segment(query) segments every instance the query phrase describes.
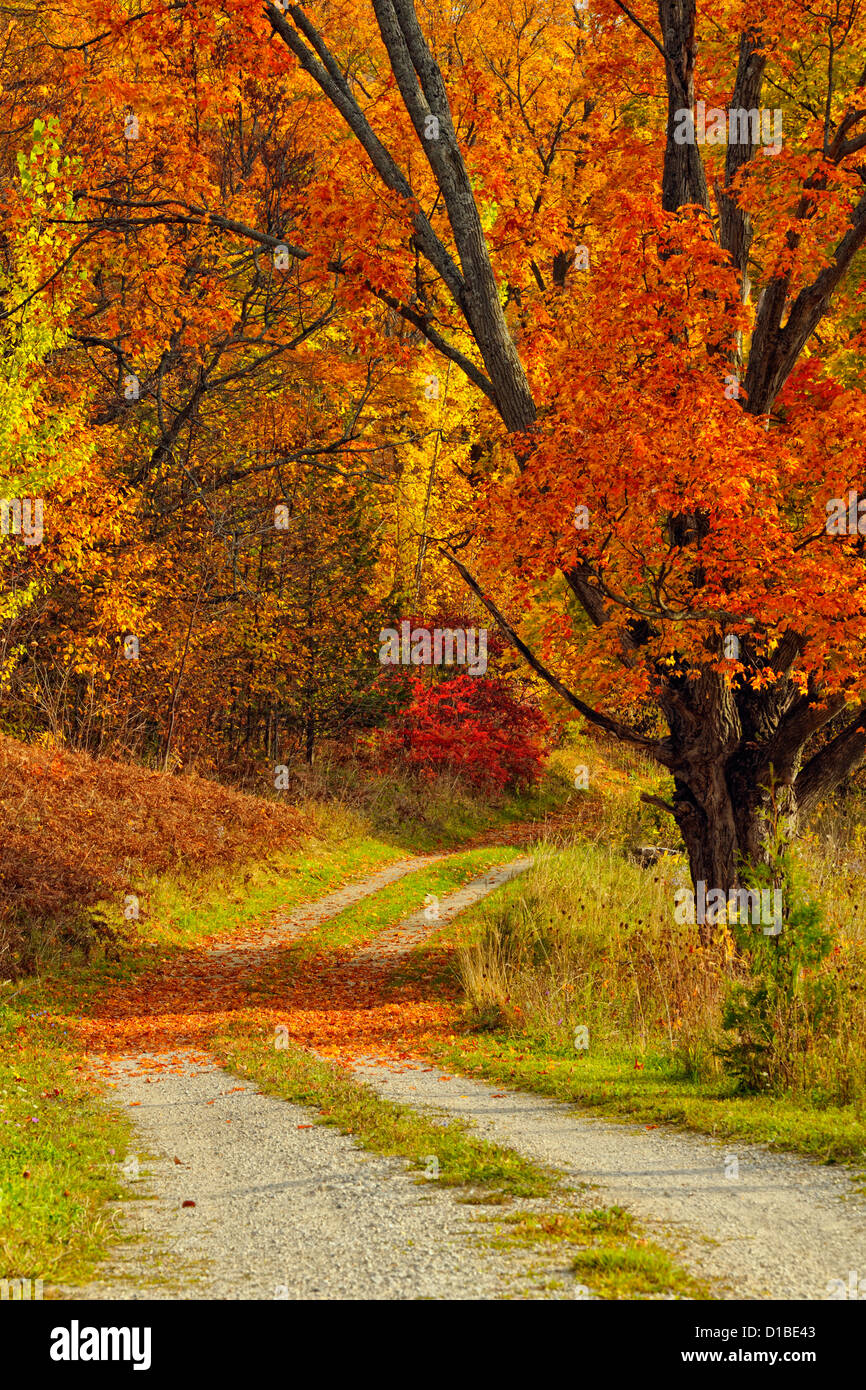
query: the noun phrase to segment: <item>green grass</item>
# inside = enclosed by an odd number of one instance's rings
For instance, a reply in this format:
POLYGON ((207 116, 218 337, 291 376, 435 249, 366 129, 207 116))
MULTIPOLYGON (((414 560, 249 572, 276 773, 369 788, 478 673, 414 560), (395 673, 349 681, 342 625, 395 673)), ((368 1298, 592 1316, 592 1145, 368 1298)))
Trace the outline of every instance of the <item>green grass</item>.
POLYGON ((566 1057, 537 1039, 502 1035, 468 1035, 434 1049, 436 1057, 453 1070, 577 1104, 615 1118, 651 1124, 669 1123, 721 1139, 768 1143, 775 1148, 796 1152, 830 1163, 850 1162, 866 1166, 866 1116, 854 1106, 814 1108, 784 1096, 744 1096, 734 1094, 732 1080, 702 1081, 682 1076, 669 1058, 651 1053, 602 1050, 566 1057))
POLYGON ((157 944, 184 947, 209 940, 275 911, 289 911, 305 901, 318 899, 341 887, 372 874, 404 857, 394 846, 366 835, 336 845, 320 841, 306 842, 301 850, 271 855, 191 882, 162 878, 143 899, 144 935, 157 944))
POLYGON ((0 1010, 0 1278, 42 1279, 46 1284, 83 1278, 105 1252, 109 1240, 117 1238, 104 1204, 124 1194, 118 1166, 126 1153, 130 1125, 103 1105, 83 1076, 80 1061, 68 1048, 61 1031, 7 1005, 0 1010))
POLYGON ((637 1220, 621 1207, 555 1212, 517 1211, 498 1218, 500 1243, 532 1247, 551 1242, 578 1248, 571 1258, 571 1268, 578 1281, 585 1281, 593 1293, 609 1300, 666 1297, 707 1299, 712 1296, 706 1286, 679 1267, 667 1251, 645 1237, 637 1220))
POLYGON ((333 1125, 364 1148, 381 1155, 400 1157, 426 1172, 433 1157, 438 1162, 437 1182, 447 1187, 464 1187, 484 1201, 547 1196, 555 1184, 554 1175, 508 1149, 473 1137, 458 1120, 440 1124, 406 1106, 380 1098, 372 1088, 358 1081, 341 1068, 314 1057, 291 1043, 284 1049, 275 1048, 273 1034, 253 1035, 239 1026, 214 1040, 214 1055, 236 1075, 255 1081, 265 1092, 319 1111, 314 1123, 333 1125))

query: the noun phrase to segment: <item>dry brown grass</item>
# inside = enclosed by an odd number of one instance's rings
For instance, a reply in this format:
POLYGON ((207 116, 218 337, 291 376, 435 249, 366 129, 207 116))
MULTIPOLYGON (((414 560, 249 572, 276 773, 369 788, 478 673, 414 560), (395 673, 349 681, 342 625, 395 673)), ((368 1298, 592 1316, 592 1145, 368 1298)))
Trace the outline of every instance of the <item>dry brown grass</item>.
POLYGON ((296 809, 221 786, 206 779, 153 772, 131 764, 58 749, 27 745, 0 734, 0 977, 28 964, 16 959, 16 943, 24 928, 42 924, 63 929, 102 900, 132 892, 139 877, 174 870, 195 873, 235 863, 256 853, 296 847, 309 827, 296 809))
POLYGON ((640 870, 610 848, 584 844, 560 854, 538 852, 534 868, 496 900, 478 909, 481 927, 474 942, 457 951, 457 964, 471 1019, 478 1026, 522 1026, 567 1046, 577 1024, 589 1024, 595 1037, 644 1049, 660 1037, 676 1052, 691 1054, 711 1021, 717 1029, 721 994, 729 965, 723 942, 704 950, 695 932, 676 925, 672 914, 674 888, 685 875, 683 864, 660 865, 653 871, 640 870))
MULTIPOLYGON (((833 943, 829 954, 793 968, 789 988, 781 965, 768 983, 759 953, 738 944, 731 929, 717 928, 712 944, 703 946, 696 928, 675 922, 675 889, 691 884, 684 855, 664 857, 650 868, 638 868, 627 848, 669 839, 668 826, 654 827, 637 799, 646 784, 646 769, 614 752, 631 774, 620 787, 601 747, 596 751, 595 782, 603 787, 608 822, 602 836, 559 853, 537 853, 534 869, 471 913, 455 958, 470 1027, 521 1035, 561 1056, 570 1053, 575 1027, 587 1026, 595 1049, 667 1057, 689 1077, 710 1082, 726 1073, 743 1077, 743 1083, 809 1096, 815 1104, 862 1104, 866 1093, 866 909, 862 889, 866 847, 866 798, 850 796, 843 812, 826 809, 820 827, 801 837, 793 852, 800 890, 816 901, 833 943), (760 1084, 745 1074, 735 1052, 763 1038, 758 1016, 724 1028, 725 1004, 738 985, 754 993, 758 1010, 764 986, 773 986, 766 1052, 760 1084)), ((790 924, 803 951, 807 923, 790 924)))

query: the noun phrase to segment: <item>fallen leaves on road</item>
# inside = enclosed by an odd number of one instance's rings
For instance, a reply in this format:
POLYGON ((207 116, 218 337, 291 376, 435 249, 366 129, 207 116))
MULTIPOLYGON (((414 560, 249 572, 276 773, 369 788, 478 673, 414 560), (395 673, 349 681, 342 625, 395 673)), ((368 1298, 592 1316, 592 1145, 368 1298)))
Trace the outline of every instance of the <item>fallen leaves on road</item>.
POLYGON ((345 1064, 376 1060, 395 1064, 423 1055, 430 1041, 453 1035, 457 1020, 456 1002, 430 993, 437 986, 422 979, 407 983, 397 992, 390 984, 390 961, 378 958, 367 945, 363 959, 354 964, 351 951, 340 947, 305 958, 297 968, 285 941, 261 947, 261 936, 274 930, 272 926, 247 927, 209 945, 219 950, 200 947, 183 952, 128 983, 114 985, 94 999, 92 1013, 71 1023, 88 1055, 91 1068, 110 1077, 115 1058, 134 1056, 137 1075, 177 1072, 212 1063, 207 1051, 210 1039, 239 1022, 246 1028, 275 1037, 281 1028, 296 1043, 345 1064), (241 960, 230 952, 241 940, 249 945, 241 960))

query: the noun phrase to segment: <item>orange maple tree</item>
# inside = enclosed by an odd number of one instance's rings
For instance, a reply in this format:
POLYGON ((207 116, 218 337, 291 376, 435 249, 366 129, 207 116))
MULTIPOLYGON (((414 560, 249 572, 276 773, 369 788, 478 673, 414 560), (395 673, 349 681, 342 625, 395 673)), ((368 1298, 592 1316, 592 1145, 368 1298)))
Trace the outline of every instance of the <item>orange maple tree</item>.
POLYGON ((484 399, 478 428, 499 446, 476 525, 483 579, 452 550, 458 570, 536 668, 587 720, 653 755, 673 776, 672 811, 688 849, 694 878, 726 889, 766 853, 768 818, 788 831, 866 755, 866 708, 861 703, 864 606, 862 535, 827 529, 841 498, 860 497, 864 397, 860 385, 866 124, 866 16, 857 2, 825 16, 806 4, 724 5, 722 22, 690 0, 660 0, 657 10, 597 0, 585 11, 510 1, 417 9, 410 0, 372 0, 372 4, 264 5, 267 22, 320 100, 319 178, 306 189, 301 239, 321 266, 337 264, 349 289, 387 302, 475 385, 484 399), (563 608, 551 617, 544 651, 530 651, 491 593, 515 574, 527 600, 558 573, 563 608), (627 719, 634 701, 650 699, 668 728, 659 738, 640 732, 627 719), (557 664, 587 692, 579 697, 550 668, 557 664), (834 736, 812 751, 810 741, 835 718, 834 736))
POLYGON ((866 15, 860 0, 823 12, 800 0, 776 0, 759 14, 739 0, 700 10, 694 0, 588 0, 448 0, 328 0, 308 6, 247 0, 133 11, 105 0, 80 0, 60 42, 70 99, 54 98, 65 139, 78 158, 71 219, 91 279, 69 331, 106 386, 98 427, 121 428, 126 487, 141 497, 159 537, 174 516, 189 518, 203 498, 232 493, 240 476, 276 478, 285 461, 381 459, 398 434, 413 445, 425 415, 424 384, 452 374, 474 394, 446 451, 460 502, 423 529, 477 597, 541 677, 590 723, 647 752, 672 774, 670 803, 696 879, 727 890, 767 854, 768 822, 788 833, 865 757, 863 538, 859 528, 864 425, 862 287, 866 233, 866 15), (546 612, 544 635, 531 646, 519 633, 527 609, 546 612), (260 461, 226 467, 227 448, 241 441, 260 461), (651 703, 658 730, 636 726, 634 707, 651 703))

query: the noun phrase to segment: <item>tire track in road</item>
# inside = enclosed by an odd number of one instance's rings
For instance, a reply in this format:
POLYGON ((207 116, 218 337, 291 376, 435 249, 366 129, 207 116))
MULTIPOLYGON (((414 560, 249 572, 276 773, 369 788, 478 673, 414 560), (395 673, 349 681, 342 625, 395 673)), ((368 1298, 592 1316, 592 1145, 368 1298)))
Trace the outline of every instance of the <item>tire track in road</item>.
POLYGON ((117 1207, 127 1239, 117 1246, 86 1287, 54 1286, 48 1297, 75 1300, 196 1299, 432 1300, 570 1297, 575 1282, 561 1256, 540 1273, 530 1253, 481 1250, 477 1210, 455 1201, 452 1191, 425 1180, 399 1160, 370 1154, 333 1128, 315 1124, 318 1112, 263 1093, 220 1068, 174 1055, 170 1074, 142 1076, 140 1060, 117 1071, 119 1097, 134 1106, 140 1171, 131 1184, 133 1198, 117 1207), (554 1276, 561 1287, 553 1292, 544 1286, 554 1276))
MULTIPOLYGON (((794 1155, 773 1153, 765 1145, 738 1140, 718 1141, 665 1126, 646 1126, 601 1119, 569 1104, 452 1074, 422 1058, 401 1058, 399 1062, 360 1057, 352 1070, 386 1098, 429 1113, 462 1119, 479 1135, 563 1172, 572 1184, 590 1184, 597 1201, 630 1209, 659 1243, 666 1244, 693 1273, 712 1284, 722 1299, 828 1299, 834 1280, 849 1286, 851 1270, 866 1282, 866 1198, 846 1171, 794 1155)), ((362 954, 366 970, 388 975, 400 960, 399 932, 383 933, 362 954)), ((405 936, 414 946, 423 935, 410 920, 405 936)))
MULTIPOLYGON (((316 1123, 317 1112, 262 1093, 202 1056, 180 1050, 113 1057, 108 1073, 116 1100, 131 1110, 140 1153, 132 1167, 135 1199, 117 1204, 125 1232, 140 1239, 117 1246, 86 1288, 54 1287, 50 1296, 68 1299, 202 1298, 439 1299, 571 1297, 574 1280, 562 1255, 546 1253, 539 1275, 539 1253, 482 1248, 471 1208, 456 1201, 451 1191, 423 1181, 400 1160, 369 1155, 348 1137, 316 1123)), ((186 981, 197 989, 206 971, 216 978, 221 1001, 232 981, 263 965, 287 943, 397 879, 446 855, 409 858, 293 912, 257 938, 210 947, 173 973, 179 1007, 186 981)), ((529 865, 528 858, 493 869, 440 900, 435 917, 422 910, 380 934, 383 977, 429 933, 529 865)), ((334 989, 350 990, 371 966, 369 946, 335 968, 334 989)))
POLYGON ((353 1073, 385 1098, 427 1113, 461 1119, 478 1135, 563 1172, 571 1183, 590 1184, 597 1204, 624 1206, 638 1217, 651 1237, 671 1250, 679 1261, 726 1299, 828 1299, 834 1287, 857 1285, 866 1289, 866 1203, 862 1190, 844 1170, 740 1140, 718 1141, 665 1126, 651 1127, 599 1119, 569 1104, 448 1073, 424 1060, 401 1060, 399 1065, 359 1060, 353 1073))
POLYGON ((527 856, 513 860, 502 866, 493 868, 427 907, 412 914, 393 926, 379 933, 371 944, 355 952, 348 961, 333 970, 335 981, 358 970, 373 975, 389 973, 430 936, 466 909, 529 868, 534 860, 527 856))
POLYGON ((244 941, 232 940, 209 949, 208 956, 222 965, 253 965, 265 953, 277 947, 290 944, 324 922, 410 873, 417 872, 447 857, 444 853, 405 858, 389 865, 375 874, 349 884, 318 899, 301 904, 286 915, 275 913, 273 927, 258 932, 244 941))

